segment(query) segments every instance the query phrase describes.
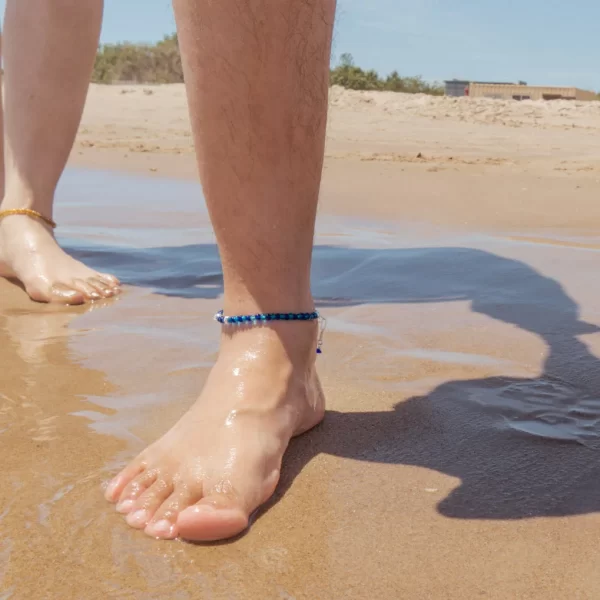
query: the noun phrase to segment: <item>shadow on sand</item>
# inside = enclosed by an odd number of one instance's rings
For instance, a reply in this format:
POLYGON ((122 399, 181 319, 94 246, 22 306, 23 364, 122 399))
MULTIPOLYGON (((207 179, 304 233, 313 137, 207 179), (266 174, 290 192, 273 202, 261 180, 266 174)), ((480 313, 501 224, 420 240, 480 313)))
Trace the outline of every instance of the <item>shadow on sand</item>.
MULTIPOLYGON (((600 398, 595 394, 600 388, 600 362, 577 337, 600 331, 598 327, 579 321, 578 306, 558 283, 519 261, 503 258, 488 252, 466 248, 369 249, 317 246, 314 253, 314 291, 319 307, 387 303, 419 303, 470 300, 472 310, 542 337, 548 349, 542 375, 535 378, 497 377, 446 382, 425 396, 410 398, 386 412, 356 413, 328 412, 324 424, 293 442, 286 459, 282 482, 271 505, 282 496, 306 463, 321 452, 368 462, 426 467, 460 479, 462 484, 438 504, 439 512, 448 517, 470 519, 514 519, 581 514, 600 510, 600 454, 592 448, 600 438, 600 398), (508 427, 508 423, 525 423, 536 435, 508 427)), ((71 247, 67 250, 92 266, 115 272, 126 284, 147 287, 159 294, 189 298, 217 298, 222 292, 222 280, 217 250, 212 244, 135 250, 122 248, 71 247)))

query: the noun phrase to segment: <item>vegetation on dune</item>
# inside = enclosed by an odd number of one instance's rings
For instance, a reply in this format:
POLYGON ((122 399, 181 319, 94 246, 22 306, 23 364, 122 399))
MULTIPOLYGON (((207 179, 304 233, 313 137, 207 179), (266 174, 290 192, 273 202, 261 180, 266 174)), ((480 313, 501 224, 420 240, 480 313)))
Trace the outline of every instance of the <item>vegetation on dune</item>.
POLYGON ((436 83, 432 84, 425 81, 420 76, 406 77, 401 77, 397 71, 393 72, 384 79, 374 70, 364 70, 359 67, 355 66, 352 54, 343 54, 340 58, 340 63, 331 72, 331 84, 341 86, 347 89, 360 90, 388 91, 408 93, 421 93, 433 95, 444 95, 444 88, 436 83))
POLYGON ((179 83, 183 82, 183 73, 180 54, 178 47, 177 35, 174 34, 155 44, 134 44, 130 43, 108 44, 101 46, 97 54, 92 77, 92 81, 96 83, 179 83))
MULTIPOLYGON (((134 44, 130 43, 108 44, 101 46, 97 54, 92 79, 96 83, 183 83, 183 71, 178 45, 177 35, 174 34, 155 44, 134 44)), ((444 91, 440 85, 427 83, 420 77, 402 77, 395 71, 385 78, 381 78, 375 70, 364 70, 356 66, 351 54, 342 54, 339 65, 331 70, 331 84, 354 90, 373 90, 443 95, 444 91)))

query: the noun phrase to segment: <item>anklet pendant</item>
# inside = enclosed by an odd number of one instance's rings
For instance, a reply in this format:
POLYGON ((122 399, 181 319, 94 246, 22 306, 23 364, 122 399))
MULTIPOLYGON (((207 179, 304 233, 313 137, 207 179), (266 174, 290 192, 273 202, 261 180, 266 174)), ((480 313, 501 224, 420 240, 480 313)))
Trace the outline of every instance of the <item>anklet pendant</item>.
POLYGON ((322 354, 323 338, 326 330, 327 322, 325 318, 319 314, 318 318, 319 324, 319 335, 317 343, 317 347, 316 354, 322 354))
POLYGON ((224 311, 222 309, 214 315, 214 320, 223 325, 234 326, 250 326, 261 325, 268 322, 277 321, 310 321, 319 320, 319 335, 317 343, 317 354, 322 354, 323 337, 326 327, 326 320, 315 310, 309 313, 261 313, 253 315, 242 315, 228 316, 224 315, 224 311))

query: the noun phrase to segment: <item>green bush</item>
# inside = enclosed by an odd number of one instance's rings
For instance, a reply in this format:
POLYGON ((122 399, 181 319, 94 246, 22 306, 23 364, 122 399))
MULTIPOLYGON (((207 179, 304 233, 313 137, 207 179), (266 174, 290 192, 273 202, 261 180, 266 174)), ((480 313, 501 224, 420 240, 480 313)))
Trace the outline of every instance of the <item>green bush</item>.
POLYGON ((183 83, 183 74, 180 54, 178 48, 177 35, 174 34, 153 45, 146 45, 126 43, 102 45, 97 54, 92 79, 95 83, 116 83, 121 82, 144 83, 183 83))
POLYGON ((343 54, 340 58, 340 64, 331 71, 331 85, 338 85, 347 89, 358 90, 380 90, 409 93, 423 93, 433 95, 444 95, 444 89, 441 85, 428 83, 419 76, 413 77, 401 77, 396 70, 384 79, 380 78, 376 71, 372 70, 365 71, 359 67, 355 66, 352 54, 343 54))

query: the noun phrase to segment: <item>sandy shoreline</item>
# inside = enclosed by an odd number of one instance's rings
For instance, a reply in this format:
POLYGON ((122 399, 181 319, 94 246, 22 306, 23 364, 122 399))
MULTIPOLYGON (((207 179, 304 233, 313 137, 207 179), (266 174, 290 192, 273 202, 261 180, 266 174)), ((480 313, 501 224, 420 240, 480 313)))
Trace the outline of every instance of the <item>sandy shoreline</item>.
MULTIPOLYGON (((593 230, 593 220, 600 219, 600 203, 596 199, 600 173, 600 103, 552 102, 513 102, 443 98, 388 93, 352 92, 335 89, 331 92, 331 106, 321 211, 332 214, 415 220, 457 227, 493 230, 524 227, 593 230), (565 211, 566 200, 571 210, 565 211)), ((123 170, 152 176, 197 179, 184 86, 93 86, 70 163, 77 166, 123 170)))
POLYGON ((209 546, 155 542, 126 526, 101 498, 101 485, 193 402, 214 360, 218 336, 210 317, 219 307, 223 284, 213 236, 197 184, 182 86, 92 88, 77 144, 61 187, 56 215, 61 241, 72 254, 127 281, 126 292, 119 300, 89 307, 65 308, 31 304, 18 287, 0 280, 0 439, 4 453, 0 499, 0 598, 170 599, 361 600, 366 598, 596 600, 599 588, 600 482, 600 359, 600 201, 600 149, 594 148, 600 127, 600 105, 459 102, 419 97, 334 93, 314 265, 314 296, 330 321, 321 366, 329 408, 324 424, 291 444, 277 497, 259 516, 249 534, 232 543, 209 546))

